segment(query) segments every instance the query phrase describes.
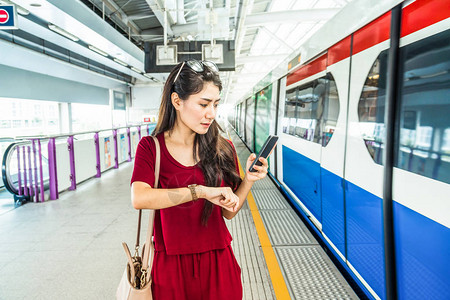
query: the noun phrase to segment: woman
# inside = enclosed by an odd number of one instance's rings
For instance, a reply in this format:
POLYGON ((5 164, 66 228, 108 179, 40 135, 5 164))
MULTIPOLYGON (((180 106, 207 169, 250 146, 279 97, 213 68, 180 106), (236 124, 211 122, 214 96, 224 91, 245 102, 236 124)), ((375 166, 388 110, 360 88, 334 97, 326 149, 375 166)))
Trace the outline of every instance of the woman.
POLYGON ((239 172, 236 153, 232 143, 220 135, 221 129, 215 120, 216 113, 222 87, 217 68, 212 62, 190 61, 181 63, 174 68, 168 77, 164 87, 157 125, 153 133, 159 140, 161 150, 160 187, 154 188, 155 143, 150 137, 144 137, 140 142, 136 152, 134 169, 132 177, 132 202, 135 209, 156 209, 154 231, 155 253, 152 270, 152 292, 155 300, 164 299, 186 300, 191 299, 242 299, 242 287, 240 270, 230 245, 232 238, 222 218, 232 219, 241 208, 254 182, 266 176, 268 167, 267 160, 261 158, 262 166, 256 168, 258 172, 247 172, 256 157, 255 153, 250 155, 246 164, 246 173, 243 181, 239 176, 239 172))

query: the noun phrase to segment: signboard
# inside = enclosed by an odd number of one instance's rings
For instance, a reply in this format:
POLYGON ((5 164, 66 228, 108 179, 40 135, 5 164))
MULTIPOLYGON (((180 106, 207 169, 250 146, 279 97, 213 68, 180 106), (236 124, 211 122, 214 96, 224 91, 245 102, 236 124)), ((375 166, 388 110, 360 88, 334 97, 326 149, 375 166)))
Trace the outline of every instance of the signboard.
POLYGON ((17 24, 17 18, 16 9, 14 5, 0 5, 0 30, 11 29, 18 29, 17 24))
POLYGON ((113 92, 114 104, 114 110, 126 110, 126 97, 125 93, 115 91, 113 92))
POLYGON ((120 141, 119 139, 120 145, 120 158, 119 162, 122 162, 127 160, 128 158, 128 148, 127 141, 125 138, 125 134, 120 134, 120 141))
POLYGON ((110 138, 108 137, 107 136, 104 140, 105 164, 105 169, 110 168, 112 164, 111 155, 111 151, 110 138))

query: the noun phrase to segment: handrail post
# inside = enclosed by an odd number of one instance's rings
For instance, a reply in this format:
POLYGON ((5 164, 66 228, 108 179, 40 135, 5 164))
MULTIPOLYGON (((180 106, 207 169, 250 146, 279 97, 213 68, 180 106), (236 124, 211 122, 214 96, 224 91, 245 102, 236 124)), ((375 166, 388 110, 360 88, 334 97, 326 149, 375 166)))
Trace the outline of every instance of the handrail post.
POLYGON ((127 131, 128 147, 128 162, 131 162, 132 158, 131 157, 131 138, 130 127, 127 127, 127 131))
POLYGON ((27 170, 26 159, 26 146, 24 146, 22 147, 23 155, 23 163, 24 169, 23 167, 24 173, 24 194, 25 196, 29 196, 28 189, 27 170))
POLYGON ((97 172, 96 176, 97 178, 101 177, 101 172, 100 157, 99 140, 99 134, 97 131, 94 136, 94 140, 96 152, 96 168, 97 172))
POLYGON ((23 195, 22 188, 21 172, 20 157, 20 146, 17 146, 17 151, 18 169, 18 193, 20 196, 23 195))
POLYGON ((137 126, 138 132, 139 142, 141 139, 141 126, 137 126))
POLYGON ((32 139, 32 145, 34 161, 34 176, 35 180, 34 183, 34 188, 35 202, 39 202, 38 182, 37 164, 36 154, 36 140, 34 139, 32 139))
POLYGON ((28 166, 29 184, 29 191, 30 201, 33 201, 34 194, 33 189, 33 179, 32 172, 31 155, 31 147, 29 146, 27 146, 28 158, 28 166))
POLYGON ((69 188, 69 190, 75 190, 76 188, 76 172, 75 167, 74 148, 74 140, 73 136, 69 136, 67 143, 69 153, 70 173, 70 177, 71 185, 69 188))
POLYGON ((56 158, 56 147, 55 138, 50 138, 48 144, 48 156, 49 170, 50 200, 55 200, 59 198, 58 191, 57 171, 56 158))
POLYGON ((147 134, 149 137, 150 133, 149 126, 147 123, 147 134))
POLYGON ((40 188, 41 198, 41 202, 43 202, 45 201, 44 192, 44 186, 43 171, 42 156, 42 152, 40 140, 38 139, 38 148, 40 167, 40 188))
POLYGON ((113 132, 114 145, 115 153, 115 164, 114 168, 116 168, 116 170, 119 166, 118 161, 118 148, 117 133, 117 129, 114 129, 113 132))

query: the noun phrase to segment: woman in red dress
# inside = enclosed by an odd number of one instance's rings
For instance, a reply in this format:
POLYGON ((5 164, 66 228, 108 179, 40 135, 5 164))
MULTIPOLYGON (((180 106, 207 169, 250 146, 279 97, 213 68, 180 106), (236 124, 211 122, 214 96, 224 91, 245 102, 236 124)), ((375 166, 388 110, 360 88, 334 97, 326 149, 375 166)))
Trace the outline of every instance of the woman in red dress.
POLYGON ((155 300, 242 299, 241 271, 230 245, 232 239, 223 218, 231 219, 236 215, 243 205, 254 182, 267 176, 267 159, 261 158, 262 166, 256 168, 258 172, 247 172, 256 157, 253 153, 247 158, 245 179, 240 179, 236 153, 232 142, 220 136, 223 131, 215 120, 222 87, 217 68, 214 63, 191 60, 181 63, 174 68, 168 77, 164 87, 157 125, 153 133, 159 140, 161 152, 161 161, 159 186, 154 188, 155 143, 150 137, 142 138, 137 148, 133 173, 131 181, 132 203, 135 209, 155 209, 154 233, 155 253, 152 270, 152 292, 155 300))

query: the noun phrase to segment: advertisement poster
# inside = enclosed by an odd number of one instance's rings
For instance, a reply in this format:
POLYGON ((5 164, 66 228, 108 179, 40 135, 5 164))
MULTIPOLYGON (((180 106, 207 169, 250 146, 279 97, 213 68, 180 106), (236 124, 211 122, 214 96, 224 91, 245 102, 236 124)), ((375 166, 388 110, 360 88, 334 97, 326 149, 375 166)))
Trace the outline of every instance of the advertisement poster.
POLYGON ((108 137, 107 136, 104 140, 104 146, 105 164, 105 169, 111 167, 111 149, 110 138, 108 137))
POLYGON ((136 153, 137 146, 139 142, 139 137, 137 132, 133 132, 132 135, 132 139, 131 137, 132 143, 132 155, 134 158, 135 151, 136 153))
POLYGON ((120 144, 121 162, 127 160, 128 158, 128 146, 126 142, 127 142, 125 138, 125 134, 121 134, 120 137, 120 144))

